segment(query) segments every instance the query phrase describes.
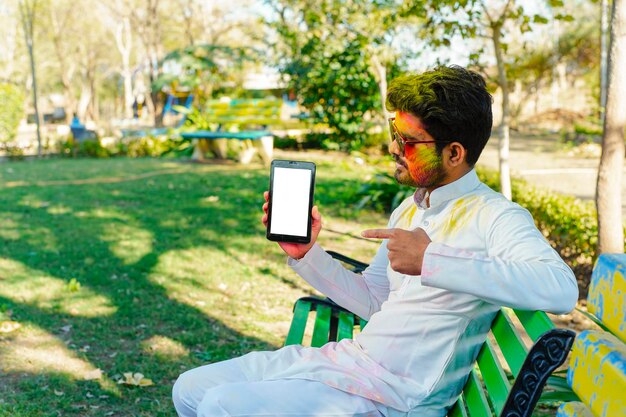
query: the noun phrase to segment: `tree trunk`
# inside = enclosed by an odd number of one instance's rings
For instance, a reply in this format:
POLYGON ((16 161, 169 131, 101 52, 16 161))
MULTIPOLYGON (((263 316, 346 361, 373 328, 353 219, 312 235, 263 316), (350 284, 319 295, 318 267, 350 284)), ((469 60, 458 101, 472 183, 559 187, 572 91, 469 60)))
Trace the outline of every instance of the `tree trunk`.
POLYGON ((68 125, 70 124, 73 117, 73 114, 76 110, 76 101, 74 97, 71 81, 75 66, 73 62, 68 65, 67 57, 67 53, 63 45, 62 37, 64 28, 67 23, 67 16, 63 21, 59 21, 59 17, 54 7, 51 11, 51 19, 53 31, 53 35, 52 40, 54 47, 56 57, 59 64, 59 70, 63 92, 65 113, 66 115, 65 120, 68 125))
POLYGON ((596 202, 598 218, 598 253, 624 253, 624 236, 622 212, 621 184, 625 153, 624 139, 626 124, 626 80, 622 73, 626 65, 626 0, 613 0, 610 47, 608 65, 608 85, 602 145, 602 151, 598 173, 596 193, 596 202))
POLYGON ((41 124, 41 119, 38 106, 38 92, 36 78, 36 68, 35 64, 33 40, 34 36, 34 12, 37 2, 32 3, 24 3, 22 0, 19 5, 24 32, 25 40, 28 50, 30 62, 33 90, 33 102, 35 115, 37 138, 37 155, 40 159, 42 155, 41 124))
POLYGON ((130 119, 133 117, 133 100, 134 102, 132 83, 132 69, 130 63, 130 59, 132 48, 132 34, 130 24, 130 19, 127 17, 123 17, 121 22, 118 25, 115 32, 115 40, 122 59, 122 69, 121 74, 123 79, 124 91, 124 114, 125 118, 130 119))
POLYGON ((508 82, 505 70, 503 54, 501 42, 501 23, 492 24, 492 39, 494 47, 498 70, 499 85, 502 92, 502 115, 500 125, 499 148, 499 164, 501 193, 510 200, 512 199, 509 159, 509 129, 510 123, 508 82))
POLYGON ((607 95, 607 59, 608 47, 607 43, 608 37, 608 27, 609 23, 608 12, 608 0, 601 0, 601 11, 600 28, 601 32, 600 39, 601 46, 600 61, 600 120, 603 120, 605 116, 605 110, 607 95))
MULTIPOLYGON (((382 114, 384 119, 383 122, 383 129, 387 129, 387 119, 389 115, 386 108, 387 85, 387 72, 385 67, 380 61, 377 55, 372 51, 370 60, 371 62, 373 71, 378 85, 380 95, 382 114)), ((389 135, 390 143, 392 141, 391 132, 388 131, 389 135)))
POLYGON ((42 151, 41 128, 41 117, 39 112, 38 103, 38 91, 36 79, 36 75, 34 55, 32 40, 28 43, 28 50, 30 59, 32 79, 33 81, 33 96, 35 116, 36 123, 37 129, 36 128, 37 136, 37 154, 38 158, 42 158, 42 151))

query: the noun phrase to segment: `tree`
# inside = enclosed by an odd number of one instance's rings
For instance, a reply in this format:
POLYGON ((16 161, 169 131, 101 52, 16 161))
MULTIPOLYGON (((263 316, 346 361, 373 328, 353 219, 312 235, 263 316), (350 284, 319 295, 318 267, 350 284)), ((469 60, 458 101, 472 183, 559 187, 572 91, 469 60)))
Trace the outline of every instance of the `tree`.
MULTIPOLYGON (((514 27, 522 33, 532 31, 532 24, 545 24, 548 20, 539 14, 529 14, 522 5, 513 0, 500 0, 496 1, 480 0, 457 1, 453 0, 427 0, 423 2, 409 2, 402 13, 423 16, 429 16, 425 25, 425 30, 435 46, 449 46, 453 37, 459 36, 465 39, 487 39, 491 44, 495 61, 497 74, 495 81, 502 93, 501 117, 499 125, 499 165, 501 193, 511 200, 509 157, 510 105, 506 55, 508 48, 508 36, 514 27)), ((547 0, 549 6, 556 9, 563 6, 562 0, 547 0)), ((476 52, 469 55, 475 61, 480 60, 483 50, 482 44, 476 52)), ((570 16, 556 13, 554 19, 572 20, 570 16)))
POLYGON ((331 0, 318 1, 304 0, 290 1, 274 0, 269 2, 276 12, 276 18, 268 20, 268 24, 276 31, 280 40, 272 45, 278 56, 277 60, 282 73, 287 76, 289 87, 297 92, 301 104, 310 111, 316 120, 326 123, 338 133, 340 138, 357 147, 368 133, 369 124, 377 124, 385 128, 384 120, 387 79, 390 71, 397 71, 399 54, 392 45, 392 40, 400 26, 397 3, 393 1, 362 2, 331 0))
POLYGON ((114 38, 121 62, 120 75, 122 79, 123 91, 123 110, 125 119, 130 119, 133 115, 133 110, 134 94, 132 80, 132 75, 133 71, 131 63, 133 48, 133 31, 131 26, 130 11, 130 7, 124 0, 106 1, 101 0, 99 4, 103 12, 101 18, 105 25, 110 31, 114 38))
POLYGON ((598 254, 607 252, 624 253, 624 234, 621 207, 622 203, 621 192, 622 174, 625 152, 624 142, 626 123, 626 80, 622 73, 626 67, 626 2, 622 0, 613 0, 608 68, 608 85, 602 144, 602 151, 597 179, 596 194, 596 200, 598 219, 598 254))
POLYGON ((202 101, 211 97, 216 89, 222 88, 230 82, 234 84, 237 76, 241 75, 244 63, 258 57, 255 51, 248 48, 234 48, 226 46, 210 45, 192 45, 184 48, 175 50, 167 54, 159 64, 160 67, 167 67, 170 63, 179 70, 175 73, 170 73, 163 71, 153 83, 153 89, 160 90, 167 86, 175 88, 182 87, 191 92, 202 101))
POLYGON ((37 0, 19 0, 19 10, 23 28, 25 40, 28 50, 30 62, 33 90, 33 102, 35 113, 35 117, 37 129, 37 138, 38 150, 37 154, 39 158, 42 156, 41 126, 41 120, 39 112, 36 69, 34 53, 34 29, 36 18, 37 0))
POLYGON ((50 15, 50 20, 48 25, 44 29, 49 36, 48 37, 52 42, 54 54, 58 64, 58 73, 63 91, 66 114, 66 122, 69 124, 76 108, 76 104, 75 89, 73 81, 77 69, 76 54, 71 52, 76 50, 75 40, 69 34, 75 30, 73 26, 81 11, 75 5, 65 1, 58 1, 49 9, 50 15))

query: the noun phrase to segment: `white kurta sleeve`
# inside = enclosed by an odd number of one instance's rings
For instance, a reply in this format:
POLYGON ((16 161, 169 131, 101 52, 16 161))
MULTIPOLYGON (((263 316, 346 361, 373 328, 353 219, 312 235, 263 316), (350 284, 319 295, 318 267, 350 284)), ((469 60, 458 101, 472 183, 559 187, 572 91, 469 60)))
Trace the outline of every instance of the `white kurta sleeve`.
POLYGON ((525 209, 512 207, 502 212, 489 227, 486 237, 487 254, 483 255, 434 242, 429 245, 425 253, 422 269, 422 284, 433 287, 472 294, 493 304, 528 310, 540 310, 558 313, 567 313, 575 307, 578 296, 578 289, 576 279, 572 271, 551 247, 535 226, 531 216, 525 209))
POLYGON ((388 261, 386 243, 382 243, 370 265, 361 275, 348 270, 338 261, 334 259, 322 249, 319 245, 315 244, 303 258, 299 260, 289 258, 288 263, 299 275, 315 288, 330 298, 336 303, 365 319, 369 320, 370 316, 379 310, 383 302, 389 297, 389 282, 387 276, 387 265, 388 261))

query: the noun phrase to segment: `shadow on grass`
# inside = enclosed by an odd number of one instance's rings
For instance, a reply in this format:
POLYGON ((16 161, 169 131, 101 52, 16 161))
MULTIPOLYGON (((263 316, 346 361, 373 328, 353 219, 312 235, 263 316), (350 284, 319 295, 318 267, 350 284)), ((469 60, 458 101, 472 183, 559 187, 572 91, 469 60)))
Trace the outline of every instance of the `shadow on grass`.
MULTIPOLYGON (((67 282, 74 278, 85 288, 108 300, 113 314, 91 315, 84 311, 64 311, 62 299, 42 306, 38 299, 23 300, 5 293, 0 299, 0 306, 12 310, 16 320, 41 329, 60 340, 79 358, 104 371, 109 381, 127 371, 141 371, 154 380, 155 387, 143 389, 113 389, 100 382, 76 380, 55 372, 39 373, 27 366, 6 372, 0 377, 0 415, 30 416, 66 414, 81 415, 172 415, 169 395, 172 383, 180 372, 205 362, 223 360, 253 350, 275 349, 279 345, 237 330, 224 322, 228 317, 249 314, 254 321, 257 300, 250 300, 250 311, 241 311, 241 304, 234 305, 228 299, 246 295, 247 278, 264 279, 279 288, 307 291, 297 278, 284 278, 272 265, 284 262, 284 257, 265 241, 260 216, 262 193, 267 187, 266 170, 237 167, 215 167, 169 172, 162 175, 144 175, 141 170, 154 170, 160 163, 143 163, 141 169, 129 181, 72 181, 70 172, 65 183, 5 188, 0 195, 0 212, 4 225, 0 227, 0 257, 23 265, 30 273, 67 282), (166 356, 150 353, 145 344, 164 338, 183 354, 166 356), (210 299, 194 299, 194 288, 210 299), (209 254, 212 259, 198 259, 209 254)), ((340 179, 318 182, 318 198, 323 204, 337 201, 337 193, 350 193, 357 185, 340 179)), ((107 176, 107 161, 93 161, 93 174, 107 176)), ((30 168, 41 170, 40 177, 45 177, 46 164, 31 164, 30 168)), ((114 174, 124 176, 124 169, 116 162, 114 174)), ((0 276, 0 282, 10 283, 12 277, 0 276)), ((5 347, 0 357, 7 355, 5 347)))

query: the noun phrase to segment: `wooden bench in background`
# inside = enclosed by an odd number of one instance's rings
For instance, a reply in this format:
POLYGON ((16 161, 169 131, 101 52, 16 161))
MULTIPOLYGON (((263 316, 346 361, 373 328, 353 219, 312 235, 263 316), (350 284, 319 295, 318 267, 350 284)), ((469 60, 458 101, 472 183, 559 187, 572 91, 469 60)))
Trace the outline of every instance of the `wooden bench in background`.
MULTIPOLYGON (((534 408, 551 373, 564 362, 576 336, 572 330, 557 329, 544 312, 503 309, 497 313, 491 327, 490 335, 483 345, 461 395, 449 413, 449 417, 475 416, 484 417, 530 417, 534 408), (523 338, 529 338, 533 343, 529 349, 523 338), (504 364, 497 352, 498 348, 502 353, 504 364)), ((330 341, 338 341, 352 336, 366 325, 366 321, 329 300, 315 297, 303 297, 295 303, 294 314, 285 345, 302 344, 319 347, 330 341), (312 327, 311 342, 306 341, 305 334, 312 327)), ((355 272, 362 272, 368 265, 329 250, 330 255, 351 266, 355 272)))
POLYGON ((593 314, 604 330, 585 330, 576 337, 567 373, 567 380, 580 400, 563 404, 557 411, 557 417, 626 417, 626 255, 604 254, 599 257, 592 274, 587 300, 587 306, 589 313, 593 314))
POLYGON ((227 158, 227 141, 233 139, 240 141, 242 148, 239 153, 239 161, 244 164, 249 163, 257 152, 265 164, 270 164, 273 152, 273 135, 268 126, 281 122, 280 116, 282 101, 277 99, 241 99, 224 102, 220 101, 209 101, 201 111, 187 115, 191 122, 192 130, 181 133, 182 139, 194 141, 194 152, 192 159, 201 161, 209 150, 215 153, 218 158, 227 158))

